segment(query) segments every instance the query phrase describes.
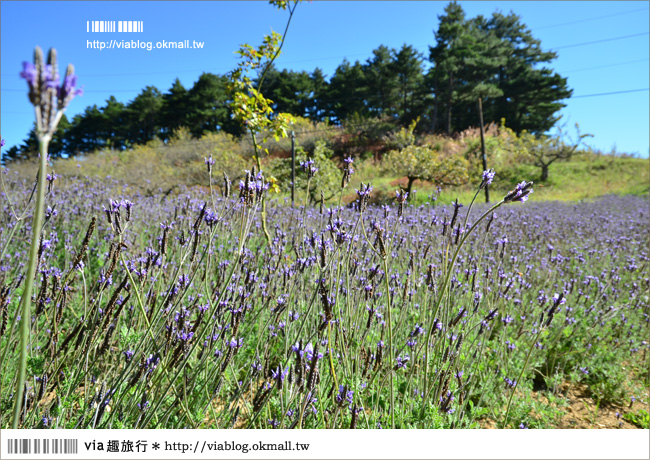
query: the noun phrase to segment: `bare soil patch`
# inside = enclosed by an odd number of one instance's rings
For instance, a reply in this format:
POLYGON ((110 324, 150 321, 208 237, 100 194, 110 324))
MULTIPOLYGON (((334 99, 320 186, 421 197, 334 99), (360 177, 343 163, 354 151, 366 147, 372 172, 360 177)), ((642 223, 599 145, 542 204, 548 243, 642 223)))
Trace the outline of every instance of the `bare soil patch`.
MULTIPOLYGON (((637 413, 640 409, 648 410, 648 404, 638 401, 626 406, 618 404, 598 404, 590 395, 588 386, 582 383, 571 383, 565 382, 560 389, 560 396, 564 397, 569 406, 561 409, 564 413, 558 425, 553 428, 560 429, 637 429, 639 428, 622 417, 627 413, 637 413)), ((486 419, 479 422, 482 429, 498 429, 497 422, 491 419, 486 419)), ((533 392, 533 397, 549 405, 549 401, 543 391, 533 392)), ((531 414, 534 418, 537 414, 531 414)))

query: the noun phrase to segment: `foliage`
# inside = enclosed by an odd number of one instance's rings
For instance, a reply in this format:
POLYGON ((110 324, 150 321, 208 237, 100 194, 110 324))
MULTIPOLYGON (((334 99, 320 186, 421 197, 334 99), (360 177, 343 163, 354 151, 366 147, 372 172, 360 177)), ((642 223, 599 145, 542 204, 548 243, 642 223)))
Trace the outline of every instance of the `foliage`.
POLYGON ((414 131, 420 119, 418 118, 411 122, 409 126, 400 128, 398 131, 389 133, 385 138, 384 141, 385 148, 389 150, 400 150, 406 148, 407 146, 415 144, 416 138, 414 131))
MULTIPOLYGON (((341 183, 341 171, 332 159, 333 152, 324 141, 317 141, 314 150, 310 153, 301 147, 297 147, 295 164, 296 170, 295 189, 299 194, 306 189, 308 180, 310 184, 309 199, 312 203, 320 200, 320 193, 323 192, 324 199, 329 200, 338 193, 341 183), (315 163, 315 167, 319 170, 309 181, 308 172, 299 165, 311 158, 315 163)), ((277 179, 281 189, 285 191, 291 188, 291 158, 277 158, 269 161, 268 165, 269 173, 277 179)))
POLYGON ((580 153, 578 149, 586 137, 594 137, 590 134, 580 134, 579 126, 576 122, 576 138, 568 143, 566 142, 564 134, 561 127, 558 127, 558 133, 554 136, 549 136, 545 135, 535 136, 525 131, 520 134, 522 150, 529 161, 541 168, 540 180, 543 182, 548 180, 549 166, 556 161, 561 160, 569 160, 574 156, 580 153))
MULTIPOLYGON (((390 427, 390 396, 387 374, 402 360, 394 376, 394 421, 399 428, 476 428, 487 416, 502 424, 505 405, 513 390, 504 379, 517 379, 532 349, 530 364, 515 391, 508 427, 554 427, 563 411, 554 401, 552 381, 562 382, 576 373, 588 382, 619 381, 614 368, 629 360, 642 368, 647 351, 647 265, 643 265, 647 244, 648 201, 632 197, 604 199, 588 203, 529 203, 502 208, 487 232, 484 224, 471 234, 455 262, 444 255, 457 249, 450 231, 443 235, 444 216, 451 217, 453 206, 404 206, 402 219, 397 218, 398 204, 367 208, 361 217, 355 209, 328 206, 323 210, 270 205, 274 228, 273 246, 265 246, 258 213, 249 213, 238 199, 225 199, 202 188, 170 194, 152 189, 152 197, 113 179, 94 179, 84 174, 85 162, 77 178, 58 179, 46 205, 59 211, 48 218, 44 228, 45 245, 40 262, 47 285, 40 280, 35 287, 35 306, 44 294, 54 299, 35 315, 31 335, 39 345, 28 364, 28 380, 38 382, 28 390, 23 426, 39 426, 45 417, 49 427, 231 427, 238 406, 238 425, 270 429, 269 419, 287 429, 297 422, 307 391, 299 384, 297 369, 309 369, 292 348, 318 344, 320 377, 313 382, 321 397, 307 404, 303 419, 306 428, 350 428, 355 404, 363 407, 356 422, 358 428, 390 427), (131 216, 123 232, 125 264, 115 264, 110 284, 102 284, 112 263, 111 246, 119 236, 102 209, 112 199, 133 201, 131 216), (429 370, 449 369, 449 407, 443 406, 436 394, 425 395, 423 343, 432 343, 429 370), (387 341, 386 279, 392 302, 394 357, 376 361, 378 341, 387 341), (326 304, 314 279, 340 279, 340 289, 331 282, 324 287, 335 305, 331 341, 322 325, 326 304), (557 292, 566 293, 567 301, 557 310, 549 327, 537 338, 540 314, 547 315, 557 292), (79 270, 71 268, 93 215, 100 216, 79 270), (67 284, 71 289, 58 326, 60 341, 49 341, 55 309, 67 284), (431 305, 444 286, 445 263, 454 268, 448 296, 437 314, 431 305), (388 271, 376 269, 379 234, 389 246, 388 271), (429 342, 419 330, 437 317, 445 320, 429 342), (64 343, 87 310, 91 327, 64 343), (159 354, 162 359, 154 369, 139 376, 140 362, 159 354), (185 324, 196 331, 185 355, 174 350, 182 350, 185 324), (48 397, 39 398, 40 379, 48 374, 48 397), (545 373, 548 387, 532 389, 539 371, 545 373), (153 341, 137 296, 150 311, 153 341), (105 331, 102 324, 112 298, 117 301, 105 331), (192 228, 198 223, 197 257, 193 257, 192 228), (97 412, 110 388, 110 411, 97 412), (292 377, 279 378, 277 368, 292 368, 292 377), (117 292, 129 269, 134 280, 117 292), (239 239, 241 229, 251 228, 244 240, 239 239), (338 402, 339 384, 348 387, 338 402), (65 367, 65 379, 56 371, 59 364, 65 367), (148 410, 139 409, 144 394, 148 410), (375 228, 393 229, 391 236, 375 228), (238 347, 228 354, 234 337, 238 347), (205 219, 198 219, 206 202, 205 219), (337 381, 329 368, 330 355, 337 381), (458 313, 468 305, 467 317, 458 313)), ((24 202, 33 188, 10 171, 3 175, 8 193, 0 220, 14 234, 0 233, 0 248, 6 268, 0 275, 2 286, 20 284, 0 312, 13 317, 21 291, 22 256, 29 227, 14 219, 8 204, 24 202)), ((0 350, 8 351, 0 380, 8 386, 14 377, 15 332, 5 331, 0 340, 0 350)), ((0 407, 4 415, 10 410, 9 395, 3 393, 0 407)), ((467 222, 473 225, 486 208, 479 206, 467 222)), ((442 391, 437 378, 429 382, 435 391, 442 391)), ((119 205, 122 220, 126 219, 124 204, 119 205)))
POLYGON ((266 130, 270 131, 274 138, 286 137, 292 119, 291 115, 282 113, 274 114, 271 105, 272 101, 263 96, 259 89, 266 73, 280 53, 283 36, 274 32, 264 37, 263 42, 257 49, 247 44, 242 45, 237 52, 242 58, 236 69, 229 74, 229 89, 233 95, 231 105, 235 119, 244 125, 245 129, 254 135, 266 130), (248 74, 253 71, 259 71, 262 75, 256 86, 248 74))
MULTIPOLYGON (((179 127, 187 127, 196 140, 206 133, 219 131, 242 137, 249 129, 280 138, 290 132, 291 117, 302 117, 317 122, 329 122, 341 126, 365 126, 350 131, 356 133, 350 145, 356 155, 376 155, 378 150, 374 146, 381 138, 419 118, 418 133, 458 133, 478 125, 478 98, 482 99, 485 124, 498 123, 505 118, 505 125, 519 135, 525 131, 537 135, 548 131, 558 120, 557 111, 565 105, 561 101, 572 95, 565 79, 547 67, 557 55, 543 50, 539 41, 513 12, 507 15, 496 12, 489 17, 467 18, 461 6, 453 1, 445 8, 428 57, 433 66, 425 71, 424 56, 408 43, 396 49, 379 44, 365 62, 343 60, 331 76, 326 77, 319 67, 310 72, 276 68, 275 63, 281 49, 284 35, 275 32, 265 37, 259 46, 243 45, 238 52, 241 58, 236 70, 225 75, 203 72, 191 87, 185 88, 176 77, 166 92, 149 85, 132 101, 121 102, 111 95, 104 106, 92 105, 74 117, 69 124, 62 122, 51 146, 53 156, 81 155, 106 148, 121 150, 159 138, 166 142, 179 127)), ((33 132, 23 143, 8 150, 7 157, 11 161, 35 153, 33 132)), ((274 5, 280 10, 289 11, 289 22, 296 5, 294 1, 274 5)))
POLYGON ((650 429, 650 416, 647 410, 641 409, 636 413, 632 412, 624 414, 623 417, 626 420, 642 429, 650 429))
POLYGON ((211 157, 215 163, 212 167, 214 171, 220 174, 225 171, 233 180, 241 177, 244 169, 251 167, 251 160, 246 158, 245 146, 235 138, 225 133, 208 133, 200 139, 193 139, 187 128, 179 128, 165 144, 158 140, 151 141, 145 145, 136 145, 131 149, 120 152, 116 151, 104 150, 83 158, 76 157, 55 161, 54 168, 58 174, 69 179, 80 178, 86 176, 117 179, 123 181, 140 190, 147 195, 151 195, 159 190, 168 191, 182 186, 207 185, 205 158, 211 157))
POLYGON ((462 185, 468 180, 467 170, 468 162, 460 156, 451 154, 439 146, 425 146, 409 145, 400 150, 393 150, 387 153, 383 160, 387 168, 394 174, 398 176, 406 176, 408 180, 407 192, 411 195, 413 182, 418 179, 432 182, 438 185, 462 185))
MULTIPOLYGON (((484 130, 484 137, 487 162, 497 173, 494 180, 494 186, 513 187, 521 173, 512 167, 525 161, 524 149, 520 137, 511 129, 506 126, 503 119, 501 125, 490 123, 484 130)), ((480 128, 469 128, 459 133, 456 141, 462 150, 462 154, 469 162, 468 170, 471 182, 476 186, 481 181, 483 166, 481 158, 480 128)))
POLYGON ((544 65, 558 57, 555 52, 542 51, 541 44, 513 12, 507 16, 495 11, 490 19, 480 16, 468 20, 461 6, 456 2, 451 2, 445 9, 445 14, 441 15, 436 37, 436 44, 430 48, 429 58, 433 65, 429 79, 435 94, 434 127, 442 126, 447 134, 478 124, 477 97, 488 98, 484 103, 484 118, 486 123, 497 122, 504 117, 508 126, 518 133, 526 130, 536 133, 542 133, 550 129, 558 119, 556 112, 565 106, 560 101, 569 97, 572 93, 567 84, 567 80, 544 65))

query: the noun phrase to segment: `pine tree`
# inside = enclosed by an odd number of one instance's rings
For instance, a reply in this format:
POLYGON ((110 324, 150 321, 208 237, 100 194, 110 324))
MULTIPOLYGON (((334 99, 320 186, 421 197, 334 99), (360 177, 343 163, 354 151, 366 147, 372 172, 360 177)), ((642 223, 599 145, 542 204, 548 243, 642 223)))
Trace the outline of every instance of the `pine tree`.
POLYGON ((189 92, 182 84, 177 77, 167 93, 163 94, 163 104, 159 121, 161 129, 160 137, 165 141, 169 139, 178 128, 187 124, 190 110, 189 92))

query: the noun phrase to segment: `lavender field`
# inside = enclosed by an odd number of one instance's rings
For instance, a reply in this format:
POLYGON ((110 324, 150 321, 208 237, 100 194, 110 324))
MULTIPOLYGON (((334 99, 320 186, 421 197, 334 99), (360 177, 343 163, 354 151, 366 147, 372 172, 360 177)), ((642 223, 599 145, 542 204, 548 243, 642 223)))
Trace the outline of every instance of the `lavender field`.
POLYGON ((503 428, 554 428, 562 414, 562 384, 584 384, 598 407, 631 407, 621 420, 644 423, 637 403, 647 404, 649 315, 648 244, 649 208, 647 198, 610 196, 582 203, 524 202, 532 184, 522 183, 507 197, 495 197, 496 209, 471 203, 410 206, 399 195, 392 205, 370 205, 371 188, 362 187, 354 204, 295 207, 266 198, 269 245, 261 223, 260 203, 268 185, 261 174, 250 174, 237 186, 212 177, 210 190, 194 188, 171 194, 140 195, 135 187, 109 179, 49 176, 30 318, 24 396, 15 406, 20 349, 20 302, 25 283, 34 201, 34 184, 5 168, 0 206, 1 409, 3 429, 10 426, 16 405, 19 428, 478 428, 489 422, 503 428), (531 395, 544 393, 546 404, 531 395))

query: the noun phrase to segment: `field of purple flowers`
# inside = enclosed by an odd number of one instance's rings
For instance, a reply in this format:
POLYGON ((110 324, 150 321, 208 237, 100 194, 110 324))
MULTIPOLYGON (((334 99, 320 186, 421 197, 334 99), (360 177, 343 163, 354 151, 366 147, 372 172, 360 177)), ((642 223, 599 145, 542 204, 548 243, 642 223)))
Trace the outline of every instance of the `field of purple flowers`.
MULTIPOLYGON (((261 225, 260 201, 268 184, 253 172, 237 187, 226 182, 207 191, 186 188, 176 195, 141 196, 128 185, 109 180, 49 177, 32 304, 26 380, 17 426, 29 428, 453 428, 477 427, 480 420, 491 419, 500 427, 549 427, 549 421, 535 415, 526 399, 533 390, 552 394, 560 381, 583 382, 599 404, 629 402, 630 380, 648 388, 647 360, 650 311, 648 304, 648 200, 636 197, 608 197, 585 203, 522 203, 531 186, 523 182, 494 211, 483 205, 409 206, 399 194, 393 205, 368 206, 371 187, 362 187, 353 206, 294 207, 267 199, 268 244, 261 225)), ((1 409, 3 429, 11 424, 18 378, 20 303, 31 236, 34 185, 4 169, 0 219, 1 409)))

